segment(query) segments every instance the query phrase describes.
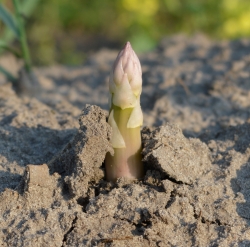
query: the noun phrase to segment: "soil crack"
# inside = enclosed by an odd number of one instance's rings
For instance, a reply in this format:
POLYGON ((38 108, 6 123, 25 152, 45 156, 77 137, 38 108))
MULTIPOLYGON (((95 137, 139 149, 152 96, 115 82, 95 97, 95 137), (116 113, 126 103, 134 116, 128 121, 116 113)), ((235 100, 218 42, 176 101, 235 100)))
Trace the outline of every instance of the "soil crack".
POLYGON ((197 221, 200 220, 201 222, 201 223, 205 224, 222 226, 228 226, 228 224, 224 223, 222 223, 219 219, 215 219, 214 221, 209 220, 202 216, 202 211, 200 211, 198 215, 195 213, 194 212, 194 217, 197 221))
POLYGON ((103 243, 113 243, 113 241, 123 241, 133 239, 133 236, 123 236, 125 237, 117 238, 104 238, 100 240, 102 244, 103 243))
POLYGON ((168 201, 165 207, 165 209, 169 208, 175 201, 176 200, 177 190, 175 189, 171 191, 169 200, 168 201))
POLYGON ((66 243, 68 236, 74 229, 75 228, 78 217, 76 215, 75 217, 72 221, 70 229, 65 233, 63 238, 62 245, 61 247, 65 246, 64 245, 64 243, 66 243))
POLYGON ((170 176, 165 172, 164 171, 164 175, 162 179, 162 180, 166 180, 166 179, 174 183, 174 184, 183 185, 187 185, 189 186, 192 185, 181 181, 179 181, 174 178, 170 176))

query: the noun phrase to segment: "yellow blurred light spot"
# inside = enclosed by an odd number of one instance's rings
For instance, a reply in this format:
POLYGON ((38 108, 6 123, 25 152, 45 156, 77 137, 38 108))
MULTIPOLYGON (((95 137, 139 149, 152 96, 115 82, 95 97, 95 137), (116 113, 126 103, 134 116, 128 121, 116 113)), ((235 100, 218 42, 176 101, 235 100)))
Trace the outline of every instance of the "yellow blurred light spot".
POLYGON ((225 22, 223 26, 223 30, 226 36, 228 37, 232 37, 237 35, 238 31, 238 27, 237 23, 235 19, 229 19, 229 20, 225 22))
POLYGON ((243 35, 247 35, 250 34, 250 11, 247 12, 240 16, 239 20, 239 24, 240 30, 243 35))
POLYGON ((229 37, 243 36, 250 35, 250 11, 248 11, 236 18, 232 18, 225 22, 223 26, 223 30, 226 36, 229 37))
POLYGON ((235 12, 235 11, 239 5, 240 4, 239 0, 223 0, 223 1, 222 5, 224 10, 231 12, 231 11, 234 12, 235 12))
POLYGON ((137 12, 144 15, 151 16, 155 14, 159 8, 159 4, 158 0, 123 0, 122 2, 125 9, 129 11, 132 11, 137 12))

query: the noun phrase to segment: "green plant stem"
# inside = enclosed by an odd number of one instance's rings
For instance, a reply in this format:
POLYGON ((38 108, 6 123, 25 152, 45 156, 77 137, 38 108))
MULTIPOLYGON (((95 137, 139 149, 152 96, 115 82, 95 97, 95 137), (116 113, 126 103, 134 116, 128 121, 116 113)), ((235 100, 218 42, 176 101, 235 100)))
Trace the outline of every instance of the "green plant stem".
POLYGON ((2 45, 0 43, 0 49, 2 49, 10 52, 18 58, 21 58, 22 57, 20 53, 14 49, 8 46, 2 45))
POLYGON ((26 34, 25 31, 24 24, 20 11, 19 4, 18 0, 13 0, 13 4, 15 9, 15 13, 17 22, 18 30, 19 28, 20 37, 19 37, 21 45, 22 54, 24 59, 25 64, 25 68, 29 73, 31 70, 31 61, 28 47, 27 42, 26 34))
POLYGON ((9 72, 4 68, 1 66, 0 67, 0 72, 5 75, 6 78, 13 83, 16 83, 17 81, 17 79, 9 72))
POLYGON ((119 107, 112 104, 111 111, 114 110, 114 118, 116 123, 125 142, 126 146, 125 148, 114 148, 114 156, 112 156, 108 153, 106 157, 105 163, 106 169, 106 177, 108 181, 114 181, 120 177, 125 177, 131 179, 142 178, 144 173, 143 168, 141 154, 141 138, 140 127, 132 128, 127 128, 127 123, 132 112, 133 108, 128 108, 123 110, 119 107))

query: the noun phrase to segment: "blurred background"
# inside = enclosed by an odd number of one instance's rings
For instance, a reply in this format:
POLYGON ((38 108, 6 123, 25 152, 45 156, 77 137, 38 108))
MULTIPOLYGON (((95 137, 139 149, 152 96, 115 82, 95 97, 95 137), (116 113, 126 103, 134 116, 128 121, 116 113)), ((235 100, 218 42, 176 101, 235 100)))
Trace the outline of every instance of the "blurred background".
MULTIPOLYGON (((24 0, 20 0, 23 14, 26 22, 26 29, 33 62, 36 65, 48 65, 60 63, 70 65, 82 64, 88 55, 90 53, 106 47, 120 49, 122 45, 128 40, 132 43, 133 47, 138 53, 147 51, 153 49, 162 37, 169 36, 178 33, 183 33, 190 35, 199 32, 203 33, 214 39, 233 39, 250 36, 250 7, 249 0, 137 0, 24 0)), ((13 34, 0 21, 0 39, 12 44, 13 47, 16 43, 13 34)), ((0 0, 11 13, 13 9, 11 0, 0 0)))

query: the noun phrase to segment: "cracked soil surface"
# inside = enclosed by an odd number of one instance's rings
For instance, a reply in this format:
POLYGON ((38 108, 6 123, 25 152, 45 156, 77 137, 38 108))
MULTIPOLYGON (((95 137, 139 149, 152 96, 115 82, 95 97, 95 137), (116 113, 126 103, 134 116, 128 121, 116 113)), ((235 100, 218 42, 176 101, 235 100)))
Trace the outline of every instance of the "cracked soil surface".
MULTIPOLYGON (((174 247, 250 247, 250 241, 250 40, 214 42, 200 35, 189 38, 180 35, 163 39, 156 50, 139 56, 143 72, 143 92, 141 98, 141 103, 144 114, 144 127, 142 131, 143 149, 142 153, 146 174, 142 180, 132 182, 122 178, 115 183, 106 183, 103 162, 107 152, 113 152, 109 142, 112 130, 106 122, 108 103, 108 75, 118 51, 102 50, 92 55, 84 65, 76 68, 57 66, 50 68, 39 68, 35 70, 41 85, 39 93, 34 97, 20 97, 4 79, 0 79, 0 246, 31 247, 49 246, 58 247, 78 246, 119 247, 143 246, 174 247)), ((11 57, 0 58, 0 63, 16 74, 18 66, 11 57)))

